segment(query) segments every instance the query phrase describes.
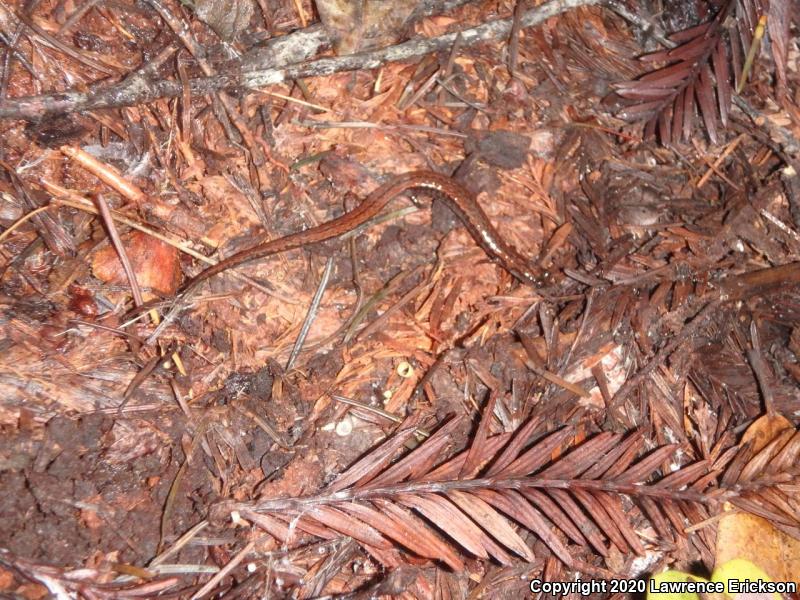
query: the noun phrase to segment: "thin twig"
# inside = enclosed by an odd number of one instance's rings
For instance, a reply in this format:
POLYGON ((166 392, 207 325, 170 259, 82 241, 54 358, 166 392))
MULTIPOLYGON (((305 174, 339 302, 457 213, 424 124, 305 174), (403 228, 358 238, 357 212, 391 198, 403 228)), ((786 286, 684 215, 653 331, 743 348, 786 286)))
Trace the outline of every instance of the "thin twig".
MULTIPOLYGON (((495 20, 472 28, 422 40, 416 39, 393 46, 355 55, 317 59, 276 67, 262 67, 256 58, 254 67, 248 64, 248 57, 243 57, 243 70, 229 69, 223 74, 190 80, 192 95, 201 95, 221 90, 235 88, 254 89, 309 77, 330 75, 338 72, 362 70, 378 68, 392 62, 408 61, 439 51, 449 49, 461 35, 463 46, 471 46, 488 41, 506 38, 511 30, 513 18, 495 20)), ((138 81, 134 85, 127 81, 86 91, 67 91, 56 94, 10 99, 0 102, 0 118, 39 118, 47 114, 60 114, 93 109, 127 106, 149 102, 159 98, 180 96, 183 92, 181 81, 167 80, 152 81, 145 85, 138 81)), ((520 19, 521 27, 532 27, 560 14, 579 7, 600 4, 603 0, 552 0, 524 13, 520 19)), ((157 0, 149 0, 152 5, 161 5, 157 0)), ((180 26, 172 21, 180 32, 180 26)))
MULTIPOLYGON (((357 401, 347 397, 335 394, 331 394, 331 398, 335 400, 363 410, 367 412, 371 412, 395 423, 402 423, 404 419, 385 410, 380 408, 371 406, 357 401)), ((431 435, 429 431, 421 428, 415 428, 415 435, 422 438, 427 438, 431 435)))
POLYGON ((105 0, 86 0, 83 4, 70 14, 69 16, 61 26, 58 31, 58 35, 63 35, 85 15, 91 8, 104 1, 105 0))
POLYGON ((39 37, 43 44, 63 53, 77 61, 83 64, 107 75, 117 75, 119 68, 115 65, 111 65, 93 59, 86 56, 84 52, 81 52, 53 36, 33 22, 29 16, 21 12, 13 12, 14 16, 39 37))
POLYGON ((674 48, 676 43, 667 38, 664 31, 645 17, 639 14, 632 12, 621 2, 614 0, 604 0, 603 5, 621 17, 637 27, 641 32, 655 40, 667 48, 674 48))
POLYGON ((27 213, 21 217, 10 226, 4 232, 0 233, 0 243, 2 243, 11 233, 17 229, 27 221, 49 208, 49 206, 42 206, 27 213))
POLYGON ((166 550, 152 559, 148 564, 148 567, 155 567, 164 563, 169 558, 177 553, 208 525, 208 521, 204 520, 198 523, 187 531, 166 550))
POLYGON ((394 124, 374 123, 363 121, 345 121, 341 122, 325 121, 299 121, 299 125, 310 128, 371 128, 386 131, 409 131, 467 139, 469 136, 463 133, 435 127, 403 124, 394 124))
POLYGON ((324 292, 327 288, 333 268, 334 262, 333 255, 328 259, 320 281, 296 340, 293 348, 286 365, 286 371, 291 370, 296 359, 300 353, 309 331, 317 315, 324 292))
POLYGON ((519 37, 521 26, 520 18, 522 14, 523 4, 522 0, 517 0, 514 7, 513 16, 513 24, 509 35, 508 50, 508 68, 509 72, 512 76, 516 76, 519 54, 519 37))
MULTIPOLYGON (((442 79, 449 80, 452 74, 453 69, 455 65, 456 57, 460 54, 462 47, 462 38, 458 36, 451 47, 447 62, 442 71, 442 79)), ((442 104, 445 100, 445 95, 449 90, 440 82, 441 88, 439 95, 439 103, 442 104)))
POLYGON ((720 498, 691 489, 674 489, 623 482, 575 478, 549 479, 533 476, 498 479, 492 477, 462 480, 451 479, 442 481, 409 481, 378 487, 353 487, 331 493, 327 490, 315 496, 276 498, 253 502, 233 503, 224 507, 233 510, 252 510, 260 512, 295 511, 301 512, 314 505, 333 502, 344 502, 374 498, 389 498, 404 494, 446 493, 455 490, 464 491, 486 489, 506 490, 511 489, 517 490, 527 488, 552 490, 556 489, 573 490, 580 489, 630 495, 637 497, 648 497, 686 500, 699 503, 716 503, 720 498))
MULTIPOLYGON (((219 261, 194 250, 187 240, 177 240, 162 234, 126 217, 115 211, 111 211, 113 219, 163 242, 209 265, 216 265, 219 261)), ((52 201, 51 206, 66 206, 98 215, 99 211, 88 200, 73 192, 46 180, 41 180, 42 186, 54 195, 59 196, 52 201)), ((252 286, 265 294, 279 299, 290 304, 298 304, 297 299, 286 297, 271 290, 252 278, 232 270, 229 275, 252 286)))
POLYGON ((111 242, 117 253, 130 285, 135 305, 138 307, 144 305, 144 300, 137 280, 135 271, 130 261, 123 243, 115 225, 114 220, 107 204, 102 195, 97 195, 97 203, 100 214, 108 232, 111 242))
POLYGON ((751 340, 752 348, 747 351, 747 355, 761 392, 767 415, 775 415, 774 396, 770 382, 769 370, 763 357, 759 335, 756 320, 752 319, 750 326, 751 340))
POLYGON ((227 564, 190 598, 190 600, 196 600, 204 596, 209 592, 232 570, 252 551, 255 546, 255 540, 248 543, 231 561, 227 564))
MULTIPOLYGON (((210 77, 215 75, 216 71, 211 63, 207 60, 205 51, 196 41, 193 36, 190 27, 176 16, 170 10, 161 0, 146 0, 179 38, 195 59, 205 75, 210 77)), ((250 152, 253 163, 256 167, 264 165, 266 158, 261 147, 255 139, 250 128, 239 113, 236 103, 229 95, 220 90, 217 95, 227 115, 238 131, 250 152)), ((182 82, 177 82, 182 94, 184 90, 182 82)))
POLYGON ((262 418, 244 406, 234 405, 234 408, 251 419, 279 446, 287 451, 292 445, 285 441, 279 433, 262 418))
POLYGON ((132 182, 123 177, 121 173, 111 165, 101 162, 91 155, 80 148, 65 145, 60 148, 61 152, 78 163, 102 181, 114 189, 129 200, 139 205, 146 200, 147 196, 141 189, 132 182))

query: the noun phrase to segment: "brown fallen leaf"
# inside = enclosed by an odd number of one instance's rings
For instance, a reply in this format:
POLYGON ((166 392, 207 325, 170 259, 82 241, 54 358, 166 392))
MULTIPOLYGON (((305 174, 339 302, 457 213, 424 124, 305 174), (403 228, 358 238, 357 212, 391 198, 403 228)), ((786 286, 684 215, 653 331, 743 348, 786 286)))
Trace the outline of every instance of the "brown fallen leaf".
POLYGON ((775 582, 796 582, 800 586, 800 542, 775 528, 766 519, 747 513, 734 513, 723 516, 719 523, 716 550, 716 564, 721 565, 736 558, 748 560, 763 570, 775 582))
POLYGON ((741 442, 743 444, 750 442, 753 444, 753 453, 757 453, 762 449, 782 431, 786 429, 795 429, 790 421, 781 415, 771 415, 767 414, 759 418, 750 425, 743 435, 741 442))
POLYGON ((233 42, 240 33, 246 29, 254 12, 254 4, 252 0, 197 0, 194 5, 196 16, 210 27, 224 40, 233 42))
MULTIPOLYGON (((719 523, 716 547, 716 565, 722 565, 734 559, 745 559, 762 569, 774 582, 783 581, 796 581, 800 586, 800 540, 795 539, 774 527, 767 519, 747 513, 737 513, 725 514, 719 523)), ((780 415, 764 415, 758 419, 747 429, 742 438, 742 444, 749 442, 753 444, 753 454, 757 453, 787 429, 795 430, 792 422, 780 415)))
POLYGON ((337 54, 344 55, 373 48, 387 46, 401 38, 408 20, 418 3, 417 0, 397 0, 393 2, 386 2, 382 0, 366 0, 355 2, 348 0, 317 0, 316 4, 321 20, 334 44, 337 54))
MULTIPOLYGON (((138 231, 135 231, 123 236, 123 244, 134 271, 140 287, 151 289, 165 295, 173 295, 177 290, 180 280, 180 273, 178 251, 173 247, 138 231)), ((92 262, 92 270, 95 277, 105 283, 122 284, 128 283, 122 264, 115 249, 109 245, 98 251, 94 256, 92 262)))

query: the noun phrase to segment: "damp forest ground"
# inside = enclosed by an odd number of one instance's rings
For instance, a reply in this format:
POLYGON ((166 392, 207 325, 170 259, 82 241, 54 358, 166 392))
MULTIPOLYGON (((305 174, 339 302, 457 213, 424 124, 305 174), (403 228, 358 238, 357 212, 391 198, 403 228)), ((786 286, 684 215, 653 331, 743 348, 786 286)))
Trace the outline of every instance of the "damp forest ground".
MULTIPOLYGON (((770 523, 788 540, 800 537, 797 497, 800 399, 800 118, 796 35, 789 35, 785 56, 764 41, 739 98, 709 132, 705 73, 685 102, 695 121, 677 115, 623 120, 616 86, 655 67, 638 57, 664 48, 662 36, 709 19, 692 3, 642 3, 628 20, 607 5, 570 7, 542 22, 472 39, 467 35, 429 51, 343 66, 348 50, 433 38, 537 9, 522 2, 420 2, 426 16, 407 23, 384 15, 358 17, 307 1, 207 2, 33 0, 0 5, 3 62, 0 93, 0 596, 16 598, 369 597, 443 598, 522 597, 534 577, 564 582, 576 576, 644 578, 669 566, 708 576, 721 559, 715 539, 724 499, 770 523), (520 282, 488 257, 438 195, 423 190, 394 199, 369 226, 333 240, 276 255, 210 279, 177 314, 169 312, 181 284, 214 262, 255 244, 316 226, 351 209, 390 177, 421 168, 451 175, 472 192, 502 238, 553 278, 546 288, 520 282), (268 67, 287 73, 278 83, 220 88, 206 82, 268 67), (502 485, 508 478, 542 476, 547 467, 563 489, 502 485), (320 38, 312 53, 333 57, 333 69, 290 70, 320 38), (387 475, 393 458, 422 448, 401 479, 387 475), (627 484, 662 481, 645 501, 627 484), (419 487, 436 469, 447 479, 435 490, 419 487), (369 479, 380 475, 388 491, 369 497, 369 479), (491 466, 524 456, 525 472, 491 466), (348 476, 348 506, 331 495, 348 476), (664 140, 669 118, 686 135, 664 140), (441 470, 441 463, 463 451, 458 467, 441 470), (269 40, 286 40, 285 57, 269 40)), ((395 17, 416 3, 397 2, 395 17)))

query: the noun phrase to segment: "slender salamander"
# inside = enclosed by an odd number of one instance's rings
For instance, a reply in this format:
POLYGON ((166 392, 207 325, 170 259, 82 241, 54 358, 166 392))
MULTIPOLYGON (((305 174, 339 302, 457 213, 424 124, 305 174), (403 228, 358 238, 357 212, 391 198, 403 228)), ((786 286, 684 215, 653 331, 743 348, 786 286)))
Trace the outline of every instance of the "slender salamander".
POLYGON ((352 230, 376 216, 392 199, 406 191, 416 189, 426 189, 438 192, 447 205, 457 216, 474 239, 491 259, 521 281, 541 288, 549 278, 547 273, 532 267, 524 257, 502 239, 477 202, 476 197, 460 184, 451 178, 432 171, 418 170, 399 175, 377 188, 357 207, 341 216, 312 228, 257 245, 239 252, 206 269, 185 284, 179 292, 179 296, 187 296, 205 281, 220 273, 269 256, 334 238, 352 230))

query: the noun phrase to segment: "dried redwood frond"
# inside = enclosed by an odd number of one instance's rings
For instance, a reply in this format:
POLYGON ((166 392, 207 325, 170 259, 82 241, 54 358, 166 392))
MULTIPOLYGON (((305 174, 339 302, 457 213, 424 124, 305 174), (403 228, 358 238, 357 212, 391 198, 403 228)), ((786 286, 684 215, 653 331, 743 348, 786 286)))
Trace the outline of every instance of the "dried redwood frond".
MULTIPOLYGON (((493 412, 486 411, 472 446, 449 458, 444 456, 457 420, 445 424, 413 450, 397 457, 414 430, 408 422, 395 435, 367 454, 318 495, 301 498, 285 498, 227 505, 225 510, 236 510, 244 518, 285 543, 291 543, 291 528, 326 540, 348 534, 379 560, 392 548, 439 561, 456 570, 464 569, 464 555, 509 565, 518 560, 534 560, 528 539, 534 535, 567 567, 580 569, 582 562, 573 558, 576 545, 608 558, 618 553, 643 555, 645 547, 637 532, 644 518, 666 539, 686 538, 685 524, 706 520, 720 500, 728 500, 755 514, 777 516, 787 532, 799 529, 800 519, 779 487, 795 469, 799 438, 788 428, 763 448, 745 444, 734 459, 734 452, 728 453, 729 465, 702 460, 665 473, 661 470, 672 461, 678 445, 663 446, 644 453, 644 436, 641 430, 628 435, 603 431, 585 440, 571 427, 550 430, 536 418, 512 434, 488 435, 488 422, 493 412), (768 480, 758 481, 759 474, 765 474, 768 480)), ((708 554, 711 541, 702 533, 690 533, 688 541, 708 554)), ((392 553, 392 562, 402 554, 392 553)))
POLYGON ((642 58, 642 61, 668 64, 644 75, 637 80, 615 85, 618 96, 635 101, 621 111, 620 116, 631 121, 647 120, 645 135, 653 135, 657 131, 662 143, 677 143, 690 135, 696 114, 700 113, 706 130, 712 143, 719 142, 717 122, 726 127, 731 95, 731 84, 729 76, 726 31, 722 25, 735 4, 730 0, 724 4, 711 22, 675 34, 670 38, 680 44, 674 48, 650 54, 642 58))
POLYGON ((677 47, 645 55, 641 60, 648 63, 662 63, 661 67, 643 75, 636 80, 615 84, 617 95, 631 102, 620 111, 619 116, 630 121, 645 121, 645 136, 658 135, 664 145, 688 139, 699 116, 711 142, 720 142, 720 131, 727 126, 733 87, 740 88, 749 71, 750 53, 758 48, 754 35, 759 20, 768 13, 769 36, 763 41, 770 44, 776 69, 776 92, 779 99, 785 95, 786 86, 785 71, 788 49, 788 38, 791 17, 787 0, 725 0, 711 21, 674 33, 670 37, 677 47))
POLYGON ((730 502, 743 510, 763 517, 789 536, 800 539, 800 508, 796 501, 795 487, 800 475, 800 431, 789 421, 780 415, 765 415, 756 420, 744 434, 742 443, 726 468, 722 480, 729 488, 737 489, 739 493, 730 502))
POLYGON ((605 432, 579 442, 573 426, 550 431, 536 418, 512 434, 487 435, 491 411, 486 412, 472 446, 449 459, 444 454, 458 419, 445 424, 413 450, 395 458, 414 430, 407 422, 397 433, 358 461, 317 496, 268 500, 227 506, 284 543, 292 537, 284 522, 307 534, 326 539, 349 534, 379 561, 393 543, 401 551, 440 561, 458 571, 465 566, 461 554, 510 566, 520 559, 531 562, 535 558, 528 539, 534 535, 566 566, 579 569, 581 562, 573 558, 570 543, 592 550, 603 557, 613 552, 642 554, 645 549, 635 530, 642 516, 670 537, 686 536, 676 524, 708 517, 702 505, 714 499, 695 483, 708 476, 709 466, 705 461, 687 466, 665 476, 659 472, 675 452, 676 446, 661 447, 642 457, 644 436, 640 430, 629 435, 605 432))

